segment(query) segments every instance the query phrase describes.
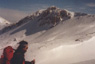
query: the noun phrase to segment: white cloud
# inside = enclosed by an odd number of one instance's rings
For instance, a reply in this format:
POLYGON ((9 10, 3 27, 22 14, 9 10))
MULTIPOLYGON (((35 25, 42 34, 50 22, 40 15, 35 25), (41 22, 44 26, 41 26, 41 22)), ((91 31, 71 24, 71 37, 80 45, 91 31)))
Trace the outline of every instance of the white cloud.
POLYGON ((86 6, 91 7, 95 7, 95 3, 87 3, 86 6))
POLYGON ((28 15, 28 14, 22 11, 15 10, 11 9, 0 8, 0 16, 4 18, 9 21, 14 22, 18 21, 24 17, 28 15))

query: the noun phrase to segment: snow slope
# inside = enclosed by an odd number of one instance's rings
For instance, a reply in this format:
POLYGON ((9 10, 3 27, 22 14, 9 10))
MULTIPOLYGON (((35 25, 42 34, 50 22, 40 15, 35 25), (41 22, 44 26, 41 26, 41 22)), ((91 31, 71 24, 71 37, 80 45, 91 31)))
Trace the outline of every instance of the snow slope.
POLYGON ((17 43, 22 40, 28 41, 29 43, 29 48, 26 54, 25 60, 31 61, 34 57, 36 60, 36 64, 87 64, 87 62, 91 62, 88 64, 94 64, 95 62, 95 49, 94 51, 95 43, 95 15, 91 15, 82 13, 76 13, 65 10, 62 10, 58 8, 54 7, 50 7, 45 10, 41 10, 34 13, 32 15, 28 16, 21 20, 17 23, 8 27, 7 27, 2 30, 1 29, 0 40, 0 56, 2 53, 3 48, 9 45, 13 46, 15 49, 18 46, 17 43), (59 11, 63 11, 61 12, 65 14, 62 14, 62 15, 58 13, 62 13, 59 11))

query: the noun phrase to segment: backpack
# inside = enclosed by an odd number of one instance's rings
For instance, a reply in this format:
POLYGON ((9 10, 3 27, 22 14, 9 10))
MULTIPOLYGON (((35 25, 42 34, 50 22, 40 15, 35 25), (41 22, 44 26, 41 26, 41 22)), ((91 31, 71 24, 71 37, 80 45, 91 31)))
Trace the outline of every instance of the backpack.
POLYGON ((13 57, 13 48, 11 46, 7 46, 5 49, 4 47, 3 54, 1 57, 1 60, 2 64, 10 64, 10 62, 13 57))

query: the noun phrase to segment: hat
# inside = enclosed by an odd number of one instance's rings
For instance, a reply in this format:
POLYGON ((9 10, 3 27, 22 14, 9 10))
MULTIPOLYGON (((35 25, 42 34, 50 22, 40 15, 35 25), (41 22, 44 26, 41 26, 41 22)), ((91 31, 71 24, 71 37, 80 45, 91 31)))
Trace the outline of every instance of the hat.
POLYGON ((19 44, 22 45, 28 44, 28 42, 27 42, 23 40, 24 41, 20 41, 19 44))

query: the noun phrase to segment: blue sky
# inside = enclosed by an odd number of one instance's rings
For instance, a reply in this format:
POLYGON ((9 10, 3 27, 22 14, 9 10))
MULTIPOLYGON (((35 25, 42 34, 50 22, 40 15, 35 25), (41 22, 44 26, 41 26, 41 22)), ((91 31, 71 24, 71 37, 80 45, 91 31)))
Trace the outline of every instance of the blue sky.
POLYGON ((11 21, 15 21, 19 20, 21 16, 22 17, 23 17, 30 14, 31 13, 36 11, 40 9, 45 9, 51 6, 53 6, 53 5, 58 7, 62 9, 65 9, 76 12, 80 12, 92 14, 95 14, 95 0, 0 0, 0 16, 1 16, 9 20, 10 20, 12 16, 13 18, 14 19, 16 20, 11 20, 11 21), (16 19, 17 17, 17 20, 16 19))

